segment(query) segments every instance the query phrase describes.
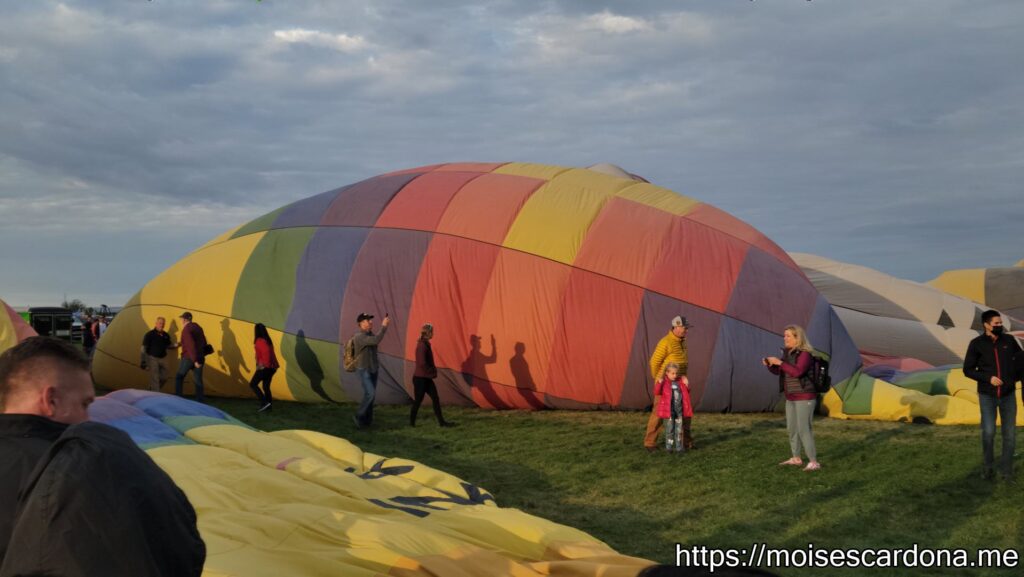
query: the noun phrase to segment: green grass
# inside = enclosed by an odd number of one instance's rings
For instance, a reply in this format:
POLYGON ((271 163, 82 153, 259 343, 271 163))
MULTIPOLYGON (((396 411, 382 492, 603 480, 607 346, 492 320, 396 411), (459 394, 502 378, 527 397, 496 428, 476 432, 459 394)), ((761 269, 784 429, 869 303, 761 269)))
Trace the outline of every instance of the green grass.
MULTIPOLYGON (((822 470, 812 474, 776 464, 790 455, 782 414, 696 415, 693 427, 697 450, 678 457, 659 452, 651 456, 640 447, 647 414, 633 412, 487 411, 445 407, 445 416, 459 424, 458 428, 439 429, 428 406, 422 408, 417 428, 408 427, 408 407, 376 406, 374 428, 357 432, 352 423, 353 406, 276 403, 271 414, 255 414, 255 401, 216 399, 211 403, 261 430, 311 429, 346 438, 370 452, 416 460, 485 487, 502 507, 512 507, 586 531, 623 553, 674 564, 676 543, 722 548, 749 548, 753 542, 784 549, 859 548, 968 548, 1012 548, 1020 552, 1024 531, 1024 483, 980 480, 980 434, 977 427, 952 427, 817 419, 815 433, 822 470)), ((1014 569, 774 569, 783 576, 1021 575, 1023 564, 1014 569)))

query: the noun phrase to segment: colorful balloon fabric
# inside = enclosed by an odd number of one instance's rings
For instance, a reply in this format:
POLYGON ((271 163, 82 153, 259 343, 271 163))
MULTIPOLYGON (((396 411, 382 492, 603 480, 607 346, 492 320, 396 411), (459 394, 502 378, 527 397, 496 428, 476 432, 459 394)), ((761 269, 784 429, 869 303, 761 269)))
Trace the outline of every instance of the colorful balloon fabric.
MULTIPOLYGON (((783 326, 794 323, 806 326, 815 345, 832 354, 836 383, 852 375, 859 364, 858 353, 831 309, 785 252, 753 228, 716 208, 649 183, 590 170, 521 163, 496 164, 466 163, 423 167, 386 174, 295 202, 228 232, 201 247, 148 283, 124 308, 101 341, 94 364, 97 382, 116 389, 144 381, 137 365, 141 338, 159 314, 172 320, 185 309, 192 312, 216 350, 203 377, 210 395, 249 396, 247 381, 253 371, 252 326, 260 321, 269 328, 283 366, 275 383, 283 398, 310 402, 360 399, 359 377, 340 368, 341 346, 355 333, 357 313, 390 314, 394 322, 380 345, 382 365, 377 402, 402 403, 409 401, 415 347, 422 323, 434 324, 433 352, 440 372, 437 382, 442 402, 491 408, 642 408, 652 403, 648 357, 677 314, 695 325, 688 338, 694 399, 700 411, 763 411, 778 402, 777 383, 758 360, 779 350, 783 326)), ((175 320, 169 328, 175 339, 180 328, 175 320)))
POLYGON ((124 390, 99 398, 90 409, 91 418, 125 430, 182 488, 197 511, 199 529, 208 549, 204 577, 295 577, 331 575, 454 576, 493 575, 591 577, 632 577, 652 562, 619 554, 586 533, 498 505, 485 489, 416 462, 366 453, 346 440, 311 431, 259 432, 210 406, 159 393, 124 390))
MULTIPOLYGON (((981 330, 981 314, 987 307, 929 286, 897 278, 866 267, 848 264, 813 255, 792 253, 793 258, 820 292, 828 299, 861 352, 864 367, 861 372, 825 396, 823 403, 829 415, 835 418, 881 420, 943 424, 978 424, 980 420, 976 383, 963 375, 962 362, 968 344, 981 330)), ((1003 320, 1012 328, 1024 328, 1020 321, 1008 316, 1003 320)))
POLYGON ((29 337, 37 335, 36 331, 22 319, 20 315, 11 308, 7 303, 0 299, 0 353, 29 337))
POLYGON ((1024 264, 1024 259, 1012 267, 1001 267, 982 269, 968 269, 947 271, 927 283, 946 292, 979 302, 1006 315, 1024 319, 1024 264))
MULTIPOLYGON (((962 364, 968 343, 982 331, 981 315, 987 307, 929 286, 897 278, 866 267, 840 262, 814 255, 791 253, 793 258, 817 289, 827 298, 862 353, 918 359, 932 365, 962 364)), ((1024 324, 1007 316, 1005 323, 1013 329, 1024 329, 1024 324)))
MULTIPOLYGON (((875 365, 866 369, 848 381, 841 391, 833 390, 824 397, 823 403, 830 416, 836 418, 930 423, 944 425, 977 425, 981 422, 977 391, 977 383, 963 375, 962 366, 950 366, 911 371, 899 371, 883 365, 875 365)), ((1018 410, 1017 425, 1024 426, 1024 412, 1018 410)), ((1015 395, 1021 396, 1019 383, 1015 395)))

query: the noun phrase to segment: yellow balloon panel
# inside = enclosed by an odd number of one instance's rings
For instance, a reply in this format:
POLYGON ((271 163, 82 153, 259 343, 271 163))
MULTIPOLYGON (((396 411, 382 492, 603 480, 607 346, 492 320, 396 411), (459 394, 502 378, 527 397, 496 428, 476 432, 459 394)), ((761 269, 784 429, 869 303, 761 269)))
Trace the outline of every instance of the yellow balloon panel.
POLYGON ((21 341, 31 336, 36 336, 36 331, 23 320, 20 315, 11 308, 0 298, 0 353, 1 353, 21 341))
POLYGON ((621 190, 636 183, 630 180, 613 178, 585 169, 574 169, 557 176, 533 194, 521 210, 506 236, 503 246, 568 264, 573 262, 589 226, 608 200, 621 190))
POLYGON ((200 251, 217 244, 230 240, 233 235, 244 226, 244 225, 239 225, 220 235, 209 241, 196 251, 200 251))
POLYGON ((248 235, 202 249, 179 261, 148 283, 142 291, 141 303, 178 303, 182 308, 177 311, 187 310, 223 316, 230 316, 239 279, 255 247, 266 233, 248 235))
POLYGON ((636 202, 679 216, 690 213, 700 202, 667 189, 647 183, 636 183, 617 192, 615 196, 636 202))
MULTIPOLYGON (((108 330, 98 344, 93 363, 93 374, 97 383, 106 388, 114 390, 128 388, 145 389, 149 388, 149 373, 140 367, 142 338, 155 324, 157 317, 165 317, 167 331, 173 343, 180 343, 181 320, 177 317, 185 308, 158 305, 146 305, 126 308, 115 317, 114 323, 118 323, 118 331, 108 330)), ((253 323, 200 312, 193 312, 193 321, 201 326, 209 344, 214 347, 214 353, 207 356, 203 373, 204 393, 219 396, 243 397, 252 395, 248 383, 255 371, 256 364, 253 340, 253 323)), ((295 400, 292 392, 285 382, 288 364, 285 356, 280 354, 283 332, 268 328, 280 366, 271 383, 274 399, 295 400)), ((180 363, 179 349, 171 349, 164 361, 168 374, 167 382, 161 391, 174 392, 174 376, 180 363)), ((194 395, 194 385, 191 373, 184 381, 184 394, 194 395)))
POLYGON ((985 269, 964 269, 944 272, 938 277, 926 283, 932 286, 951 294, 960 296, 978 303, 985 303, 985 269))
MULTIPOLYGON (((862 385, 868 380, 872 389, 870 414, 847 414, 843 412, 843 402, 834 388, 825 395, 823 403, 830 417, 841 419, 911 422, 922 419, 935 424, 944 425, 980 425, 980 412, 975 382, 972 387, 954 377, 950 379, 950 395, 928 395, 919 391, 903 388, 884 381, 861 375, 862 385)), ((1024 426, 1024 415, 1018 409, 1017 426, 1024 426)), ((1019 386, 1016 395, 1020 396, 1019 386)))
POLYGON ((518 162, 504 164, 493 171, 494 174, 503 174, 515 176, 521 176, 545 180, 550 180, 563 173, 568 172, 571 168, 559 166, 518 162))
POLYGON ((364 452, 348 441, 309 431, 258 432, 235 424, 196 426, 184 434, 198 444, 157 447, 147 451, 187 494, 198 514, 199 529, 208 547, 205 576, 402 575, 412 577, 435 575, 545 575, 581 577, 632 577, 652 562, 621 555, 586 533, 511 509, 499 508, 487 492, 455 477, 413 461, 384 458, 364 452))
POLYGON ((12 322, 4 309, 2 301, 0 301, 0 352, 4 351, 13 346, 18 342, 16 333, 12 322))

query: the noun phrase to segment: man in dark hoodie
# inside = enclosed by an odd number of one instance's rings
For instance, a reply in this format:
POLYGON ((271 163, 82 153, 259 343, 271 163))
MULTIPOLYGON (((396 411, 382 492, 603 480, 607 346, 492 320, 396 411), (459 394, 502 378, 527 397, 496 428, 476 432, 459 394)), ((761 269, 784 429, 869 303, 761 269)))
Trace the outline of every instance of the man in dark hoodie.
POLYGON ((31 337, 0 355, 0 577, 39 575, 70 577, 97 575, 159 577, 201 575, 206 549, 197 529, 195 512, 184 493, 123 431, 103 424, 88 422, 88 408, 95 396, 87 359, 69 343, 49 337, 31 337))
POLYGON ((983 479, 994 479, 994 442, 997 410, 1001 419, 1002 439, 1002 475, 1009 480, 1013 475, 1013 456, 1015 452, 1017 403, 1015 382, 1020 379, 1017 368, 1020 361, 1021 349, 1013 336, 1005 333, 1001 316, 996 310, 987 310, 981 316, 985 333, 970 342, 965 356, 963 368, 965 376, 978 382, 978 394, 981 417, 983 455, 983 479))

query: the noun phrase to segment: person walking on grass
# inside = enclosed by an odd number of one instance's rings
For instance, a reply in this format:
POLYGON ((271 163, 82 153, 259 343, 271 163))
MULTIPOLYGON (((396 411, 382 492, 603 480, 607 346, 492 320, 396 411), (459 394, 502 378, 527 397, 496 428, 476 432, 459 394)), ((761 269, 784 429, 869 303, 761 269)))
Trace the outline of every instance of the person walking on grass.
POLYGON ((1016 443, 1016 424, 1017 402, 1015 382, 1021 379, 1020 368, 1024 354, 1014 337, 1005 333, 1001 316, 996 310, 987 310, 981 316, 984 332, 969 343, 963 365, 964 374, 978 383, 977 388, 981 419, 983 459, 982 477, 986 480, 994 479, 994 446, 997 411, 1001 420, 1002 444, 1001 474, 1007 481, 1013 477, 1013 459, 1016 443))
POLYGON ((357 316, 358 329, 353 337, 357 373, 359 374, 364 395, 362 400, 353 419, 357 429, 368 427, 372 424, 374 402, 379 369, 378 346, 386 333, 390 320, 389 316, 385 314, 379 334, 373 334, 373 320, 374 316, 368 313, 362 313, 357 316))
POLYGON ((192 321, 192 313, 187 311, 181 314, 179 318, 183 323, 180 340, 182 351, 175 382, 175 393, 178 397, 183 396, 183 386, 186 375, 192 371, 195 387, 195 400, 200 403, 204 402, 203 370, 206 356, 210 350, 203 330, 200 325, 192 321))
POLYGON ((430 342, 433 337, 434 331, 432 324, 427 323, 422 326, 416 350, 416 361, 413 379, 414 391, 414 398, 410 414, 410 426, 415 427, 418 411, 423 401, 425 395, 429 396, 433 405, 433 411, 440 427, 451 427, 456 424, 445 421, 442 415, 441 406, 435 383, 433 379, 437 377, 437 371, 430 342))
POLYGON ((272 406, 271 381, 279 366, 272 341, 264 324, 257 323, 254 328, 254 343, 256 362, 256 369, 250 381, 249 385, 255 394, 260 406, 258 412, 270 411, 272 406), (262 391, 258 388, 262 382, 262 391))
POLYGON ((811 354, 812 348, 802 327, 795 325, 790 325, 785 328, 783 335, 783 358, 775 357, 764 357, 761 362, 771 372, 779 376, 780 392, 784 392, 786 400, 786 418, 792 457, 779 464, 785 466, 802 466, 801 446, 809 461, 804 470, 813 471, 821 469, 817 457, 812 425, 817 396, 813 383, 804 378, 811 366, 812 361, 811 354))

